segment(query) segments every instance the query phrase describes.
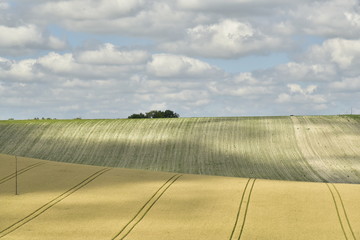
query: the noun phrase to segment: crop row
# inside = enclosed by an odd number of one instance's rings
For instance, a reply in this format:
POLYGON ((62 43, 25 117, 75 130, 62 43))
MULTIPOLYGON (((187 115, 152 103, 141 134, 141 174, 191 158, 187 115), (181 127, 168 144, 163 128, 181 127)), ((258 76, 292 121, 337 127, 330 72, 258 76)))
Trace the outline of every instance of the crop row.
POLYGON ((210 118, 152 119, 88 120, 30 121, 0 121, 0 152, 10 154, 66 162, 88 164, 102 166, 131 168, 184 173, 286 180, 360 183, 360 124, 356 119, 339 116, 320 117, 276 117, 210 118))

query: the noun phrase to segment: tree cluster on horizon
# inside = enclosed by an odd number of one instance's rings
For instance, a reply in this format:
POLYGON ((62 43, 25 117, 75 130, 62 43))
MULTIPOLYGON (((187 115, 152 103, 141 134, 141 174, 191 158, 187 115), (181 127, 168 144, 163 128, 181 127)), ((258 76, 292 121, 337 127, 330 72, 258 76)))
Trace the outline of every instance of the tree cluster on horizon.
POLYGON ((133 114, 127 117, 130 119, 148 118, 178 118, 180 115, 171 110, 167 110, 163 111, 159 110, 152 110, 152 111, 145 113, 133 114))

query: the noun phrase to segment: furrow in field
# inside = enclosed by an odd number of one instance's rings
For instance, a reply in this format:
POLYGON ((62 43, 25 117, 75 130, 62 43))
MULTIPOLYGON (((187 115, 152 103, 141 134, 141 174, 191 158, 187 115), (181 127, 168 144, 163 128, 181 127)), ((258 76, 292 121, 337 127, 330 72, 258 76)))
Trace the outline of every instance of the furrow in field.
POLYGON ((29 222, 43 213, 52 207, 56 204, 69 196, 80 189, 96 179, 96 178, 100 176, 111 169, 109 168, 105 168, 98 171, 74 186, 72 188, 61 194, 44 205, 25 217, 0 231, 0 238, 4 237, 5 236, 19 228, 29 222))
POLYGON ((321 138, 317 143, 320 149, 321 156, 328 160, 329 165, 336 170, 338 178, 335 182, 356 182, 360 175, 360 162, 358 161, 360 154, 360 143, 358 139, 360 132, 360 126, 358 122, 350 121, 343 117, 333 116, 331 117, 318 117, 320 119, 310 118, 314 125, 319 125, 320 120, 322 125, 326 125, 329 127, 318 127, 317 132, 321 138))
MULTIPOLYGON (((285 180, 305 181, 358 183, 360 178, 360 143, 359 138, 360 128, 357 121, 350 118, 335 116, 313 116, 300 117, 233 117, 205 118, 151 119, 62 120, 42 121, 0 121, 0 152, 65 162, 88 164, 111 167, 121 167, 182 173, 285 180)), ((4 176, 8 173, 2 173, 0 168, 0 173, 4 176)))
POLYGON ((356 238, 353 230, 350 223, 345 207, 340 194, 335 185, 326 183, 327 186, 331 194, 335 207, 339 221, 340 224, 345 237, 348 240, 356 240, 356 238))
POLYGON ((0 151, 3 153, 11 152, 13 156, 14 155, 21 155, 26 156, 30 154, 34 146, 39 138, 47 127, 45 124, 17 123, 12 123, 6 127, 0 126, 3 130, 1 133, 2 138, 0 138, 0 151))
MULTIPOLYGON (((36 167, 46 164, 47 163, 37 163, 30 165, 24 168, 18 170, 17 173, 19 175, 28 171, 36 167)), ((1 179, 0 180, 0 184, 1 184, 15 177, 16 173, 13 173, 1 179)))
MULTIPOLYGON (((72 125, 70 121, 67 122, 63 122, 59 123, 55 122, 46 122, 42 124, 43 128, 41 130, 43 133, 39 139, 35 142, 34 139, 29 136, 21 136, 24 138, 35 143, 30 150, 26 156, 39 158, 44 159, 50 159, 54 157, 58 157, 58 161, 63 161, 63 157, 68 157, 67 153, 68 149, 66 145, 61 144, 61 139, 67 136, 68 132, 63 129, 68 129, 72 131, 71 127, 72 125), (60 151, 63 151, 63 154, 59 154, 60 151)), ((34 121, 33 125, 35 126, 38 124, 34 121)), ((71 163, 72 158, 67 160, 71 163)), ((67 144, 71 142, 67 140, 67 144)), ((25 142, 21 144, 26 144, 25 142)))
POLYGON ((151 164, 158 159, 157 155, 162 154, 163 150, 160 146, 159 139, 158 141, 161 122, 153 119, 148 119, 151 121, 145 121, 144 119, 140 119, 135 121, 133 126, 125 130, 129 133, 128 134, 127 138, 122 139, 126 145, 124 150, 125 150, 121 158, 121 162, 118 166, 122 167, 131 168, 139 168, 155 170, 160 170, 161 165, 155 164, 151 164))
POLYGON ((306 116, 302 117, 293 117, 295 130, 299 147, 308 163, 309 167, 315 172, 317 172, 322 182, 344 182, 355 183, 359 181, 360 173, 360 164, 358 160, 360 145, 358 138, 359 128, 358 123, 349 120, 343 117, 335 116, 329 116, 325 117, 319 116, 306 116))
POLYGON ((237 216, 235 222, 232 232, 229 239, 231 240, 240 239, 245 226, 246 216, 248 211, 251 195, 256 179, 254 179, 250 178, 247 183, 244 189, 238 210, 237 216))
POLYGON ((165 192, 175 181, 179 179, 182 175, 175 174, 155 192, 153 196, 148 200, 138 212, 128 223, 128 224, 123 227, 120 232, 119 232, 112 238, 113 240, 118 239, 124 239, 135 227, 145 216, 165 192))
POLYGON ((322 158, 317 154, 311 143, 311 141, 307 133, 309 127, 300 121, 299 117, 291 117, 294 125, 296 139, 299 147, 305 159, 305 163, 310 171, 307 173, 311 174, 312 173, 315 178, 323 182, 327 182, 331 179, 331 175, 324 171, 319 171, 320 168, 324 170, 328 167, 324 163, 322 158))
MULTIPOLYGON (((99 144, 93 144, 93 145, 92 149, 87 147, 90 142, 91 144, 91 139, 98 129, 102 129, 101 124, 102 120, 99 120, 95 122, 87 121, 83 123, 85 124, 80 125, 81 127, 76 128, 76 124, 75 123, 73 127, 74 129, 74 136, 72 137, 68 137, 71 142, 73 138, 77 140, 73 142, 72 146, 77 146, 77 150, 72 158, 74 159, 74 162, 82 163, 83 160, 85 156, 94 156, 96 155, 99 144)), ((94 164, 93 160, 97 158, 92 158, 89 162, 89 164, 94 164)), ((103 164, 99 164, 97 165, 103 166, 103 164)), ((102 159, 106 159, 104 156, 103 158, 99 158, 102 159)), ((106 136, 105 135, 104 133, 102 137, 106 136)), ((101 140, 100 138, 99 141, 101 140)))

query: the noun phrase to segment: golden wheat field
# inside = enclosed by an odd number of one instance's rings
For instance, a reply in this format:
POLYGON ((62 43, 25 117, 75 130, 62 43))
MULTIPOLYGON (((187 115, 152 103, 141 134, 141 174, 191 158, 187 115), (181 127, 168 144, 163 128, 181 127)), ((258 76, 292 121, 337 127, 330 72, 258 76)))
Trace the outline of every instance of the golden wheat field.
POLYGON ((135 239, 212 239, 216 240, 239 239, 327 239, 360 239, 360 185, 266 180, 251 178, 241 178, 197 175, 81 165, 18 157, 18 195, 15 195, 15 157, 8 155, 0 155, 0 239, 30 240, 57 239, 135 239))

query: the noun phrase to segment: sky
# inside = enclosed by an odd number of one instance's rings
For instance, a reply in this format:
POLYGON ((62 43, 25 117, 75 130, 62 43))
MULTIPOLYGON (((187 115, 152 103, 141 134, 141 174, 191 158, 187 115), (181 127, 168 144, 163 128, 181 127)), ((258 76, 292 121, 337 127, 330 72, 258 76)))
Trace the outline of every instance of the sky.
POLYGON ((252 116, 360 114, 360 0, 153 0, 0 0, 0 119, 31 119, 37 117, 65 119, 80 118, 126 118, 133 113, 170 109, 184 117, 252 116))

